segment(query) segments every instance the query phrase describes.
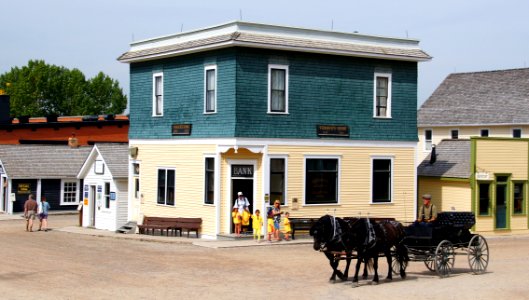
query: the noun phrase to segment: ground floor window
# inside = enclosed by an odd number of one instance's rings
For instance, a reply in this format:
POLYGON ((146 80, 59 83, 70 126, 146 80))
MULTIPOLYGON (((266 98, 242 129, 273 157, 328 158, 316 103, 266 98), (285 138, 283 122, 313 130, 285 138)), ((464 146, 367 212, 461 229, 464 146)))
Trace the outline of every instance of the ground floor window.
POLYGON ((158 190, 157 201, 158 204, 166 205, 170 205, 175 206, 175 169, 158 169, 158 185, 157 192, 158 190))
POLYGON ((104 185, 104 192, 105 208, 108 209, 110 208, 110 182, 105 182, 104 185))
POLYGON ((270 196, 269 200, 271 206, 275 200, 280 200, 281 205, 285 205, 285 158, 270 158, 270 196))
POLYGON ((490 215, 490 188, 491 184, 489 183, 479 183, 479 192, 478 190, 479 196, 479 208, 478 206, 479 211, 479 215, 490 215))
POLYGON ((78 182, 76 181, 62 181, 61 194, 61 204, 66 204, 64 205, 73 204, 77 204, 78 202, 78 182))
POLYGON ((215 175, 214 171, 215 159, 212 157, 208 157, 206 158, 205 159, 205 188, 204 203, 207 204, 214 204, 214 179, 215 175))
POLYGON ((306 158, 305 193, 305 204, 321 204, 338 203, 338 180, 339 160, 331 158, 306 158))
POLYGON ((524 213, 525 201, 525 196, 524 198, 525 192, 525 184, 522 182, 515 182, 513 185, 513 199, 514 203, 513 208, 513 213, 516 214, 522 214, 524 213))
POLYGON ((392 201, 392 160, 385 158, 377 158, 372 160, 372 203, 387 203, 392 201))

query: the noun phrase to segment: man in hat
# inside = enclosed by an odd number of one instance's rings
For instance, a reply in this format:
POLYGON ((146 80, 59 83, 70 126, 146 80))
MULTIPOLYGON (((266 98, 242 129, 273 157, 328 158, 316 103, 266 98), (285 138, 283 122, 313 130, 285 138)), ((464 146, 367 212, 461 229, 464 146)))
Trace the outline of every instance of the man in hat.
POLYGON ((423 200, 423 204, 419 210, 418 214, 418 218, 417 221, 420 222, 425 222, 429 223, 434 221, 437 217, 437 209, 435 205, 431 203, 431 195, 429 194, 425 194, 422 196, 423 200))

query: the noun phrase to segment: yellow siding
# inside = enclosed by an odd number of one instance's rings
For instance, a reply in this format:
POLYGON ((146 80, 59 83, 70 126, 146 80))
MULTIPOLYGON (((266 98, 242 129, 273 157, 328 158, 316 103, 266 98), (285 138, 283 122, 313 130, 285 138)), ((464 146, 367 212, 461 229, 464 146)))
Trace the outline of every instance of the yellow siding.
POLYGON ((410 221, 414 219, 415 179, 414 152, 413 148, 341 147, 325 147, 269 146, 269 155, 288 154, 288 188, 287 192, 289 205, 283 208, 290 212, 292 217, 317 217, 336 211, 336 216, 355 216, 392 217, 402 221, 410 221), (320 155, 341 156, 339 187, 340 191, 339 205, 303 205, 304 199, 304 165, 305 155, 320 155), (384 156, 393 157, 393 204, 371 204, 371 156, 384 156), (299 203, 297 210, 292 210, 292 198, 297 198, 299 203))
POLYGON ((138 156, 136 160, 141 161, 140 180, 140 190, 143 195, 143 200, 141 204, 140 213, 145 216, 188 217, 201 217, 203 221, 201 234, 214 234, 215 230, 215 207, 211 205, 204 205, 204 154, 210 154, 215 152, 216 147, 212 145, 133 145, 138 147, 138 156), (170 206, 158 205, 156 200, 157 192, 157 176, 158 168, 174 168, 176 177, 175 206, 170 206))
POLYGON ((528 170, 528 142, 521 140, 510 140, 506 141, 496 140, 478 140, 476 142, 477 153, 476 154, 476 168, 478 172, 487 172, 491 174, 498 173, 512 174, 511 180, 527 180, 528 170))
POLYGON ((442 180, 438 178, 419 177, 418 182, 418 207, 423 204, 419 196, 428 193, 432 195, 432 201, 437 207, 439 211, 471 211, 471 188, 469 182, 442 180))

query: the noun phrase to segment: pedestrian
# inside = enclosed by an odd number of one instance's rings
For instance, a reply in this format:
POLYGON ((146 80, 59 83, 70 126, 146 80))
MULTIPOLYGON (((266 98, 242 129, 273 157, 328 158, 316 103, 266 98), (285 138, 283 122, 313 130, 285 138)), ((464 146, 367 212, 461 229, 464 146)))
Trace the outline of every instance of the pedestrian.
POLYGON ((272 243, 272 239, 271 238, 274 233, 274 224, 273 213, 273 209, 272 207, 268 207, 267 214, 267 240, 272 243))
POLYGON ((237 208, 233 208, 232 215, 234 226, 236 236, 239 237, 241 232, 241 221, 242 223, 241 216, 237 208))
POLYGON ((275 200, 273 209, 272 210, 274 225, 274 237, 276 241, 280 241, 279 230, 280 229, 281 215, 284 212, 281 212, 280 206, 280 202, 279 200, 275 200))
POLYGON ((285 215, 283 223, 284 225, 284 237, 286 241, 288 241, 290 240, 290 236, 292 229, 291 231, 291 226, 289 218, 289 212, 286 212, 285 215))
POLYGON ((46 197, 42 196, 41 202, 39 205, 39 215, 38 213, 39 221, 39 227, 38 231, 44 230, 46 233, 48 230, 48 213, 50 208, 50 204, 47 201, 46 197))
POLYGON ((250 205, 248 200, 243 194, 243 192, 238 192, 238 197, 234 200, 234 204, 233 208, 237 208, 240 215, 242 217, 245 210, 249 212, 249 205, 250 205))
POLYGON ((26 231, 31 232, 32 232, 33 222, 37 213, 38 204, 34 199, 34 195, 30 194, 24 204, 24 216, 26 219, 26 231))
POLYGON ((252 216, 253 237, 254 240, 257 240, 257 242, 260 242, 261 235, 261 231, 263 224, 263 219, 261 215, 260 216, 260 211, 258 208, 252 216))

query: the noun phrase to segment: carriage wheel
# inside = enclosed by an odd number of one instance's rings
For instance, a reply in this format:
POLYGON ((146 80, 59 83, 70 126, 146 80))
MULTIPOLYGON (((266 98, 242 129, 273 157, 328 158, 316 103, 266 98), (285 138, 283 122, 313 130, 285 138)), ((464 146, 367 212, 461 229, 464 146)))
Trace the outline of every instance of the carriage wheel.
POLYGON ((455 260, 455 255, 453 246, 451 242, 447 240, 442 240, 439 244, 436 249, 435 256, 435 269, 437 273, 440 277, 446 277, 450 274, 454 264, 455 260))
POLYGON ((433 272, 437 271, 435 269, 435 260, 433 259, 429 259, 424 261, 425 266, 431 271, 433 272))
POLYGON ((470 241, 468 247, 468 260, 471 271, 475 274, 483 274, 486 270, 488 265, 489 257, 489 250, 488 245, 484 237, 480 235, 474 235, 470 241))

